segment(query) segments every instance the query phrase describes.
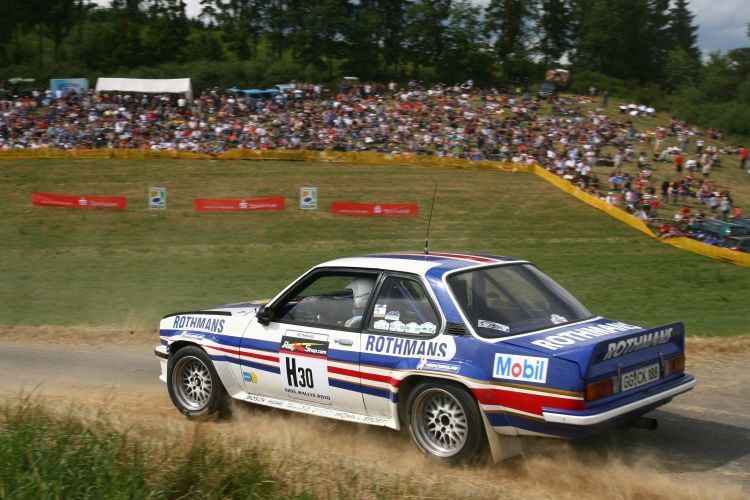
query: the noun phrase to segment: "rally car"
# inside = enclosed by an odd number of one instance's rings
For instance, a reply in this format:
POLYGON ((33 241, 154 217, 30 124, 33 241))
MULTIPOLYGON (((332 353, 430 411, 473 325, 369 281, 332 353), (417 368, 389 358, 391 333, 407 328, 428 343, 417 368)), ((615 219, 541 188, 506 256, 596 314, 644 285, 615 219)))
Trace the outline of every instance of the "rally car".
POLYGON ((684 326, 678 321, 651 329, 594 315, 572 295, 528 261, 488 255, 472 254, 399 252, 333 260, 312 268, 266 303, 243 303, 167 315, 160 321, 160 345, 155 352, 161 361, 161 380, 166 382, 173 405, 189 418, 221 413, 228 396, 252 403, 316 415, 400 429, 405 425, 418 448, 428 455, 449 464, 465 462, 487 444, 496 461, 520 453, 519 435, 573 438, 633 420, 694 387, 695 378, 685 373, 684 326))

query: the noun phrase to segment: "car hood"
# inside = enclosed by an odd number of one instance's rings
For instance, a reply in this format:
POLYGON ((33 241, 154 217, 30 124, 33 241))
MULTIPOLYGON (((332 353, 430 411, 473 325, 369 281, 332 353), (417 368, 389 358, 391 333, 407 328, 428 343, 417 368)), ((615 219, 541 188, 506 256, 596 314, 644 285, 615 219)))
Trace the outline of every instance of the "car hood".
POLYGON ((233 304, 230 304, 206 308, 200 311, 196 311, 196 313, 205 312, 229 312, 233 316, 244 316, 249 318, 254 317, 258 310, 266 304, 269 300, 263 300, 259 301, 251 301, 233 304))

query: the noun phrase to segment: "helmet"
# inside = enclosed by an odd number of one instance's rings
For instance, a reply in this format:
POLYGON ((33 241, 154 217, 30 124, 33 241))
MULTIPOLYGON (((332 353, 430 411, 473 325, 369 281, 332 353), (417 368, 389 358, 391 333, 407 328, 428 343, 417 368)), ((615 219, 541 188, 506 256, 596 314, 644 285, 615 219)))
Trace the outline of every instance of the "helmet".
POLYGON ((352 280, 346 287, 351 290, 353 295, 355 308, 358 309, 364 309, 368 301, 374 285, 374 279, 367 277, 360 277, 352 280))

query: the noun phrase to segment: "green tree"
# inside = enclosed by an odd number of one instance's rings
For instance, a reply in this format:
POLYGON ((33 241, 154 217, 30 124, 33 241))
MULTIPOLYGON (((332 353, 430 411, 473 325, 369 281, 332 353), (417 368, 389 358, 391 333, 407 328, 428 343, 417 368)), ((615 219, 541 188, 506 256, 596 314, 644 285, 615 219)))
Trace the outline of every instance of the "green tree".
POLYGON ((570 0, 541 0, 539 5, 541 10, 537 17, 536 25, 539 33, 536 48, 542 57, 542 61, 545 67, 560 60, 572 45, 571 34, 571 20, 572 8, 570 0))
POLYGON ((707 102, 722 102, 734 100, 736 91, 741 81, 741 77, 737 73, 733 62, 730 57, 723 55, 719 52, 713 52, 709 56, 701 73, 701 80, 699 86, 700 93, 703 100, 707 102))
POLYGON ((344 41, 345 61, 341 68, 347 73, 369 80, 383 79, 386 73, 383 63, 381 47, 381 19, 378 11, 365 3, 352 4, 352 17, 342 30, 344 41))
POLYGON ((436 75, 439 80, 448 83, 461 82, 471 79, 480 84, 486 84, 491 80, 493 65, 493 60, 489 46, 482 32, 481 18, 481 8, 466 0, 459 0, 451 6, 450 15, 445 25, 444 42, 444 49, 436 65, 436 75))
POLYGON ((115 25, 117 42, 112 53, 113 65, 132 68, 141 65, 144 61, 144 55, 141 34, 141 27, 145 19, 145 15, 142 9, 143 0, 112 0, 111 8, 115 25))
POLYGON ((148 17, 143 37, 143 42, 148 64, 159 64, 170 61, 182 62, 186 59, 185 49, 190 31, 190 25, 186 15, 184 0, 148 0, 148 17))
POLYGON ((374 32, 376 44, 384 62, 386 73, 390 73, 392 77, 398 77, 401 70, 401 65, 405 57, 404 50, 405 28, 407 24, 407 11, 412 8, 414 0, 360 0, 361 7, 374 15, 373 19, 377 22, 374 32))
POLYGON ((578 69, 595 71, 621 79, 645 82, 659 82, 668 51, 667 34, 668 17, 667 12, 668 0, 578 0, 575 11, 579 18, 575 22, 578 39, 573 56, 574 63, 578 69))
POLYGON ((222 61, 226 59, 224 48, 219 34, 212 30, 205 30, 196 30, 188 36, 186 53, 190 60, 222 61))
POLYGON ((202 14, 214 20, 225 36, 230 48, 241 61, 247 60, 253 56, 262 31, 263 23, 262 3, 258 0, 200 0, 203 7, 202 14))
POLYGON ((60 52, 62 43, 74 26, 76 22, 80 21, 78 17, 78 12, 74 0, 59 0, 51 2, 44 16, 45 33, 52 39, 53 45, 53 57, 56 62, 60 59, 60 52))
POLYGON ((701 56, 700 51, 697 46, 697 26, 693 24, 694 16, 689 8, 687 0, 676 0, 670 11, 670 19, 668 29, 668 35, 672 46, 682 50, 696 68, 700 63, 701 56))
POLYGON ((106 70, 110 71, 121 63, 117 54, 119 42, 118 37, 118 29, 114 22, 110 20, 98 20, 95 22, 91 22, 85 32, 82 43, 80 43, 77 55, 86 67, 99 71, 106 70))
POLYGON ((408 6, 405 13, 404 48, 412 67, 412 75, 415 79, 420 77, 420 68, 424 66, 434 66, 444 50, 444 36, 446 28, 446 23, 450 15, 451 0, 418 0, 408 6))
POLYGON ((352 4, 347 0, 323 0, 316 2, 309 2, 305 0, 291 0, 288 5, 288 19, 290 23, 290 40, 293 51, 298 61, 315 64, 318 68, 326 68, 330 79, 333 75, 334 61, 346 55, 346 28, 351 18, 353 10, 352 4))
POLYGON ((676 90, 682 87, 691 85, 695 82, 696 70, 690 55, 685 52, 681 47, 674 47, 668 54, 664 69, 662 82, 665 88, 670 91, 676 90))
POLYGON ((485 24, 487 35, 494 40, 493 46, 496 58, 502 65, 506 75, 515 73, 517 68, 524 66, 524 62, 529 60, 529 51, 531 32, 530 25, 533 17, 532 13, 538 8, 536 0, 531 1, 525 0, 490 0, 485 12, 485 24))

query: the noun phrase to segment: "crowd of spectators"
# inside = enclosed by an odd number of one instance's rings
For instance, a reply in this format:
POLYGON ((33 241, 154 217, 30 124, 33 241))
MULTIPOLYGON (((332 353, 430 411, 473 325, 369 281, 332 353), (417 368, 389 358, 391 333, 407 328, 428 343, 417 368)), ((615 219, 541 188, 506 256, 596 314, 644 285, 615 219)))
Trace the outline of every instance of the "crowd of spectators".
MULTIPOLYGON (((643 106, 613 117, 594 106, 584 106, 593 96, 558 96, 550 98, 548 106, 520 88, 512 93, 468 85, 424 87, 414 81, 402 88, 394 84, 342 84, 331 93, 318 84, 300 84, 264 97, 228 91, 207 90, 191 101, 178 94, 89 93, 55 96, 41 89, 20 97, 0 97, 0 148, 57 148, 64 149, 131 148, 154 150, 173 150, 217 154, 233 148, 303 150, 364 151, 522 163, 538 163, 586 190, 647 220, 659 219, 666 205, 704 204, 707 217, 726 218, 735 207, 728 189, 716 185, 710 173, 722 164, 722 155, 738 153, 742 163, 748 157, 745 148, 718 149, 706 144, 707 139, 721 140, 720 131, 709 129, 704 131, 673 118, 668 126, 638 130, 633 120, 643 106), (604 165, 608 172, 606 180, 593 172, 604 165), (627 166, 637 166, 637 173, 627 173, 627 166)), ((647 116, 657 113, 653 108, 643 107, 647 116)))

